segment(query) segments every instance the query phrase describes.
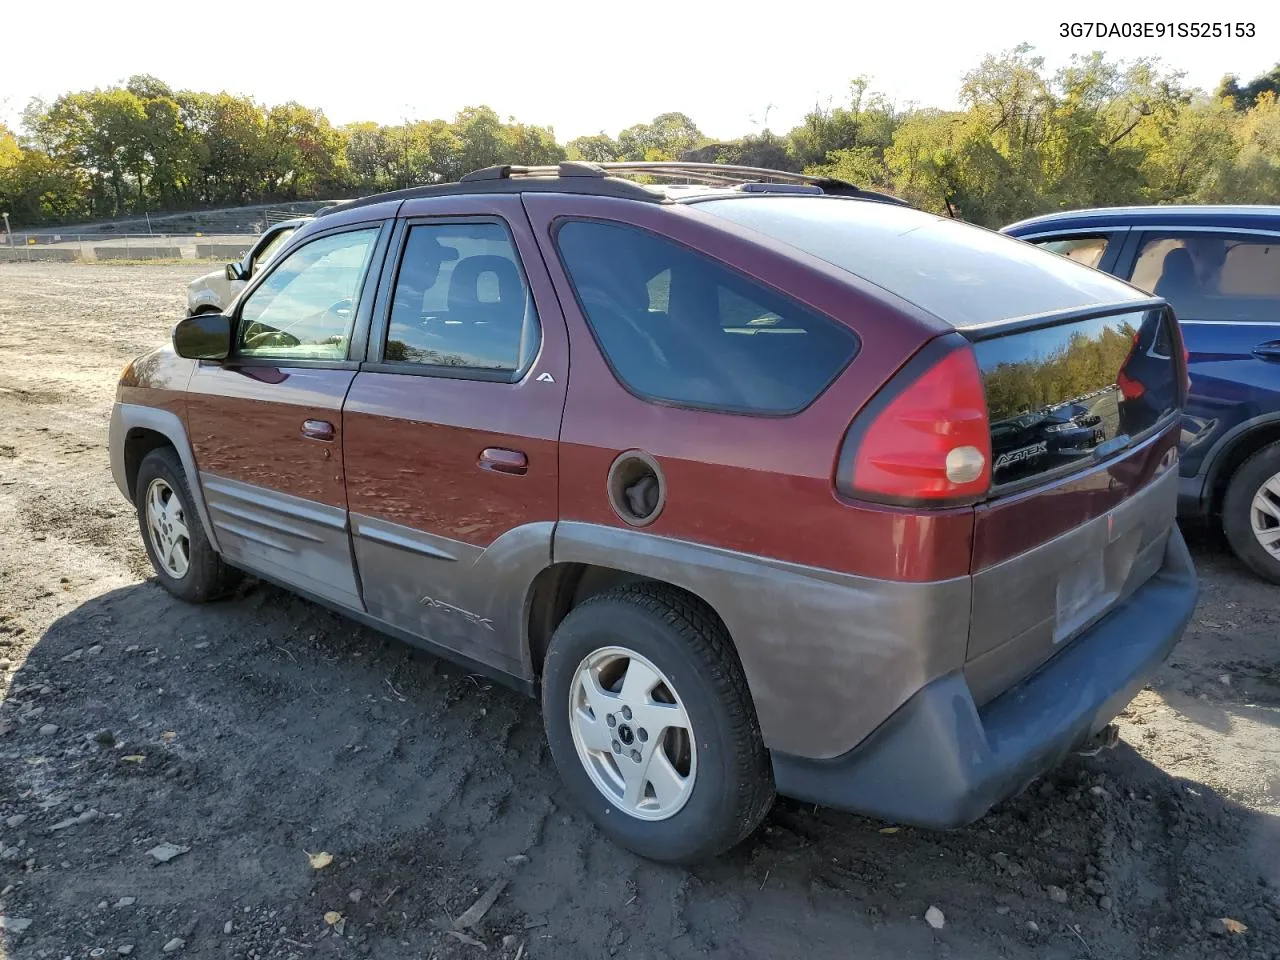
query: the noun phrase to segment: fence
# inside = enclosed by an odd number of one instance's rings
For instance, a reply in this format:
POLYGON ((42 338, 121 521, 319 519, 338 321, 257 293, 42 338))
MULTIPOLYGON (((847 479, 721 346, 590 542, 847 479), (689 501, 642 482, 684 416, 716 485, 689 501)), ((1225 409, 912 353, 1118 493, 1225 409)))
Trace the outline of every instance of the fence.
POLYGON ((40 261, 73 262, 157 260, 211 260, 225 261, 241 259, 259 238, 253 234, 201 234, 176 235, 159 233, 151 234, 35 234, 13 233, 9 238, 0 233, 0 262, 31 262, 40 261))

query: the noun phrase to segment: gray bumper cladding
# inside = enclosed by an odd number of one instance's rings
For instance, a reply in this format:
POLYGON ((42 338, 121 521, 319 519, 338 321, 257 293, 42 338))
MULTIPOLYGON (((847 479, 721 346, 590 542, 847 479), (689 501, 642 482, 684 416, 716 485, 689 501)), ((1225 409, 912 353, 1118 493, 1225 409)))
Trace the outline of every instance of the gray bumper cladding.
POLYGON ((948 674, 923 687, 857 748, 832 760, 812 760, 774 752, 773 763, 778 793, 899 823, 943 829, 971 824, 996 803, 1016 793, 1106 725, 1142 687, 1180 639, 1195 606, 1198 589, 1194 566, 1177 527, 1170 534, 1161 570, 1125 602, 1027 678, 978 710, 960 671, 948 674))

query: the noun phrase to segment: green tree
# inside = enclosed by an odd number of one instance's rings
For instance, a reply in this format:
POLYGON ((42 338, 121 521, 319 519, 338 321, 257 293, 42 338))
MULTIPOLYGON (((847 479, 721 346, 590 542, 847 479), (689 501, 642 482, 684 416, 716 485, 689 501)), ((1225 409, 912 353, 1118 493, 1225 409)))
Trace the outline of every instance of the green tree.
POLYGON ((91 205, 94 212, 116 215, 126 212, 132 191, 129 176, 143 162, 146 113, 142 103, 136 95, 126 89, 111 88, 63 95, 47 108, 36 101, 28 109, 24 123, 53 160, 78 168, 88 174, 92 187, 91 205))
POLYGON ((680 112, 668 112, 655 117, 651 123, 634 125, 619 133, 618 142, 622 159, 633 161, 657 161, 678 159, 683 153, 697 147, 705 138, 691 118, 680 112))
POLYGON ((36 224, 85 216, 89 212, 86 206, 87 186, 83 175, 56 162, 40 149, 23 147, 11 130, 0 123, 0 209, 9 213, 12 221, 18 224, 36 224))
POLYGON ((1280 62, 1273 69, 1241 87, 1235 75, 1229 75, 1223 78, 1216 93, 1216 99, 1229 98, 1236 109, 1243 111, 1249 109, 1266 93, 1280 96, 1280 62))
POLYGON ((1237 148, 1234 130, 1239 119, 1229 101, 1215 99, 1202 95, 1188 95, 1182 103, 1163 105, 1151 119, 1145 154, 1141 167, 1145 184, 1142 191, 1148 201, 1158 203, 1188 202, 1210 186, 1217 172, 1234 161, 1237 148))
POLYGON ((617 141, 603 132, 598 134, 579 137, 570 141, 566 146, 567 159, 601 163, 618 161, 621 156, 621 148, 617 141))
POLYGON ((858 182, 869 181, 868 170, 883 171, 884 152, 891 143, 900 118, 892 103, 882 94, 870 91, 870 79, 861 75, 851 82, 849 105, 830 109, 817 106, 807 114, 803 123, 787 134, 788 149, 795 163, 806 169, 813 168, 839 176, 833 168, 840 165, 846 177, 851 175, 854 167, 858 168, 858 182))
POLYGON ((1234 155, 1221 159, 1214 170, 1205 178, 1194 199, 1205 202, 1274 203, 1280 195, 1280 101, 1275 93, 1268 91, 1259 96, 1254 106, 1234 124, 1234 155))
POLYGON ((344 184, 345 162, 342 133, 332 127, 322 111, 308 108, 293 101, 269 109, 265 123, 264 147, 268 161, 264 184, 267 194, 280 198, 301 199, 321 197, 341 189, 344 184))

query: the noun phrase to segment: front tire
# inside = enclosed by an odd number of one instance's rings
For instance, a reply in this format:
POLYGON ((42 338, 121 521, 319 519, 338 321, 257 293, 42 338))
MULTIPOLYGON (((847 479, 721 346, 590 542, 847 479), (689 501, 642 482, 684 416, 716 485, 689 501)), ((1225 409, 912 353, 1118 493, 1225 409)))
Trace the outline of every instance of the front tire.
POLYGON ((640 855, 657 861, 689 863, 715 856, 740 842, 755 829, 772 804, 775 793, 771 770, 743 673, 723 626, 703 604, 678 590, 659 584, 630 584, 594 596, 571 611, 554 633, 544 664, 542 690, 544 721, 552 755, 569 790, 610 840, 640 855))
POLYGON ((1225 535, 1234 552, 1255 573, 1271 582, 1280 584, 1280 441, 1261 449, 1242 464, 1231 477, 1223 500, 1222 521, 1225 535))
POLYGON ((144 545, 157 577, 166 590, 176 597, 191 603, 202 603, 219 598, 232 590, 240 578, 239 572, 225 563, 211 547, 193 503, 185 472, 175 451, 168 446, 148 452, 140 465, 135 484, 135 504, 144 545))

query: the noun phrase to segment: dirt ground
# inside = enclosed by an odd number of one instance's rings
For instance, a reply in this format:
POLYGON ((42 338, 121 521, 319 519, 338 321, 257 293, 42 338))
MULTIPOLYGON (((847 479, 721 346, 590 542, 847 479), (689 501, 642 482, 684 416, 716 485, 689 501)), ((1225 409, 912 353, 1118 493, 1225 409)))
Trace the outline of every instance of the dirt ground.
POLYGON ((402 958, 858 958, 1280 958, 1280 590, 1250 578, 1211 534, 1193 537, 1203 595, 1192 627, 1157 680, 1123 714, 1121 746, 1092 759, 1075 759, 968 829, 943 834, 900 828, 781 800, 758 835, 719 861, 691 870, 655 866, 609 845, 559 788, 534 702, 269 587, 250 583, 234 599, 199 609, 174 601, 149 576, 133 512, 110 481, 105 438, 115 379, 127 360, 165 337, 179 313, 191 267, 0 263, 0 871, 1 957, 402 958), (452 924, 498 880, 507 882, 482 919, 455 937, 452 924), (186 851, 162 864, 150 851, 165 843, 186 851), (922 919, 932 905, 946 916, 940 931, 922 919), (316 871, 307 855, 325 852, 333 863, 316 871))

